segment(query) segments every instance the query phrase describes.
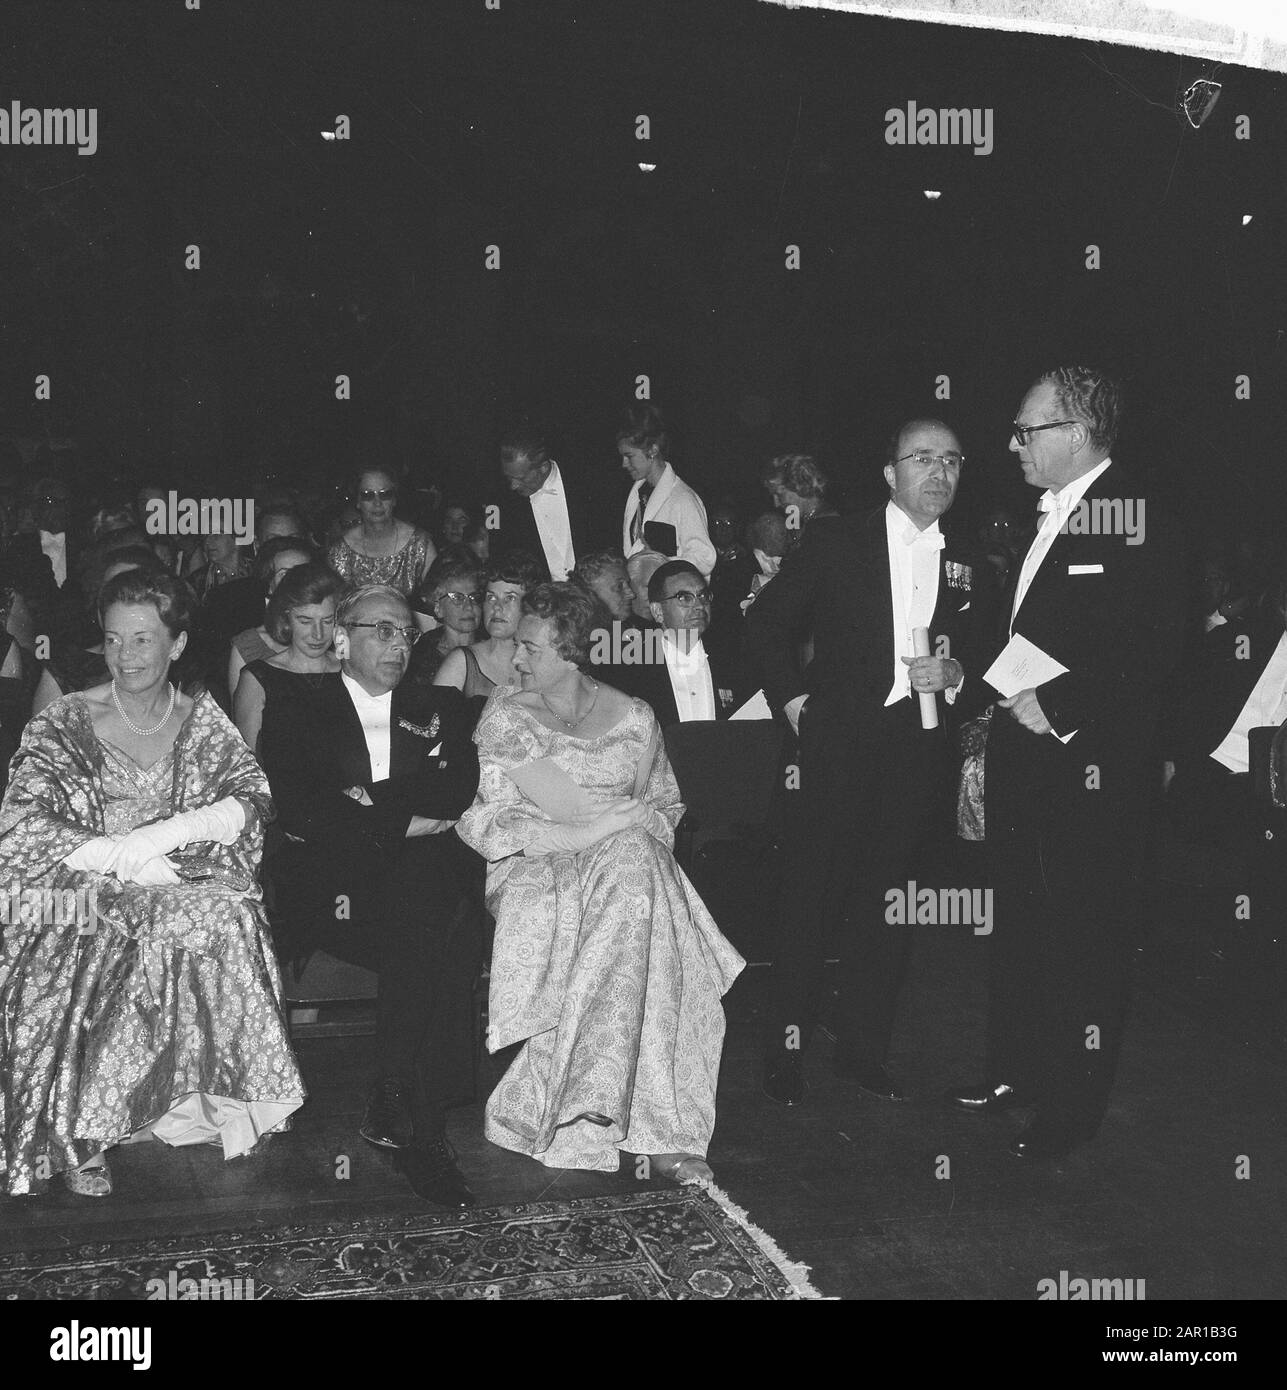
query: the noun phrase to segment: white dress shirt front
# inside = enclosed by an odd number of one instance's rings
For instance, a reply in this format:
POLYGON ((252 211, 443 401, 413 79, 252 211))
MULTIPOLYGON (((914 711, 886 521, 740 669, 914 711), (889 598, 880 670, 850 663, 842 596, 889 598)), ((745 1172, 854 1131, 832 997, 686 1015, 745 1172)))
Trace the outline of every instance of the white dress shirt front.
POLYGON ((939 553, 946 543, 936 520, 923 530, 891 500, 885 509, 891 586, 893 645, 893 681, 884 705, 889 706, 911 695, 909 668, 901 662, 901 656, 915 657, 913 629, 930 626, 937 603, 940 565, 939 553))
POLYGON ((662 635, 662 644, 667 670, 675 700, 680 722, 716 719, 715 694, 707 655, 700 637, 690 645, 681 642, 676 630, 666 629, 662 635))
POLYGON ((1287 717, 1287 631, 1280 639, 1265 668, 1229 732, 1210 756, 1235 773, 1246 773, 1250 770, 1248 733, 1251 728, 1282 724, 1287 717))
POLYGON ((65 584, 67 579, 66 532, 53 533, 40 529, 39 536, 42 552, 49 557, 57 586, 61 589, 65 584))
POLYGON ((554 582, 564 582, 576 563, 565 490, 557 463, 552 462, 543 487, 529 498, 534 519, 549 571, 554 582))
POLYGON ((391 710, 392 690, 376 697, 367 694, 359 683, 343 671, 342 679, 359 717, 370 760, 373 782, 387 780, 390 774, 391 748, 391 710))

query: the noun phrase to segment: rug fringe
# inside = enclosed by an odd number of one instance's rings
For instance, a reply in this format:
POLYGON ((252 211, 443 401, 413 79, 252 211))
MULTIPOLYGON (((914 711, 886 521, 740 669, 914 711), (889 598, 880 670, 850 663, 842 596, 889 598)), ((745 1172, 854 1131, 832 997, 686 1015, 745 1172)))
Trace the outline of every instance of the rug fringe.
POLYGON ((735 1202, 722 1188, 713 1182, 697 1184, 707 1191, 728 1216, 748 1232, 759 1248, 781 1271, 790 1285, 796 1298, 800 1300, 839 1301, 823 1294, 809 1281, 810 1267, 789 1257, 769 1234, 752 1221, 747 1212, 735 1202))

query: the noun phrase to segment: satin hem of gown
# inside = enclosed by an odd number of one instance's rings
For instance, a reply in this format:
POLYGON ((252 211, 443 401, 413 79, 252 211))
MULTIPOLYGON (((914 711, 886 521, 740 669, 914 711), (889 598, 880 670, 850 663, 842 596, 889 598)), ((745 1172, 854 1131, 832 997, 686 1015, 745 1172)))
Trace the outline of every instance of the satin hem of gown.
POLYGON ((219 1141, 226 1161, 251 1151, 260 1138, 281 1128, 290 1115, 302 1105, 303 1098, 287 1102, 244 1101, 194 1091, 182 1097, 161 1116, 132 1133, 126 1143, 154 1137, 173 1147, 182 1147, 219 1141))

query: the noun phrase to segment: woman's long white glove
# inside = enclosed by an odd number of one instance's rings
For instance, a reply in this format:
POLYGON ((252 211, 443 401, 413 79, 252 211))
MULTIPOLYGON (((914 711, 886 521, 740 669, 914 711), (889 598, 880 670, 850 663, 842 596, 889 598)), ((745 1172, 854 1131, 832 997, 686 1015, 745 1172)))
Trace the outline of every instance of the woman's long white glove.
POLYGON ((145 866, 194 841, 214 841, 226 844, 232 843, 245 825, 245 806, 234 797, 228 797, 210 806, 178 814, 153 824, 137 828, 118 840, 103 836, 88 842, 65 861, 72 868, 88 868, 136 883, 178 883, 181 878, 167 861, 164 869, 147 870, 145 866))
POLYGON ((133 873, 127 873, 115 862, 122 842, 114 837, 105 836, 90 839, 62 861, 71 869, 112 874, 123 880, 146 886, 172 885, 182 881, 174 866, 163 856, 154 856, 144 861, 133 873))
POLYGON ((651 816, 651 809, 644 803, 633 798, 626 798, 605 803, 592 811, 584 813, 572 824, 554 824, 545 829, 522 851, 528 857, 564 852, 578 852, 621 830, 637 825, 647 826, 651 816))

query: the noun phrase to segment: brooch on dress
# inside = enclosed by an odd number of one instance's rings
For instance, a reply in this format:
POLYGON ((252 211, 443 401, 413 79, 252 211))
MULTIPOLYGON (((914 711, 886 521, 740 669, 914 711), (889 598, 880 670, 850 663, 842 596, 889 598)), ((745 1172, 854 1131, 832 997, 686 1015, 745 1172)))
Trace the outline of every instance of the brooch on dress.
POLYGON ((415 724, 403 718, 399 718, 398 723, 400 727, 417 736, 428 739, 437 739, 440 727, 440 716, 435 714, 427 726, 415 724))
POLYGON ((945 572, 949 587, 969 592, 972 588, 972 568, 959 562, 945 561, 945 572))

